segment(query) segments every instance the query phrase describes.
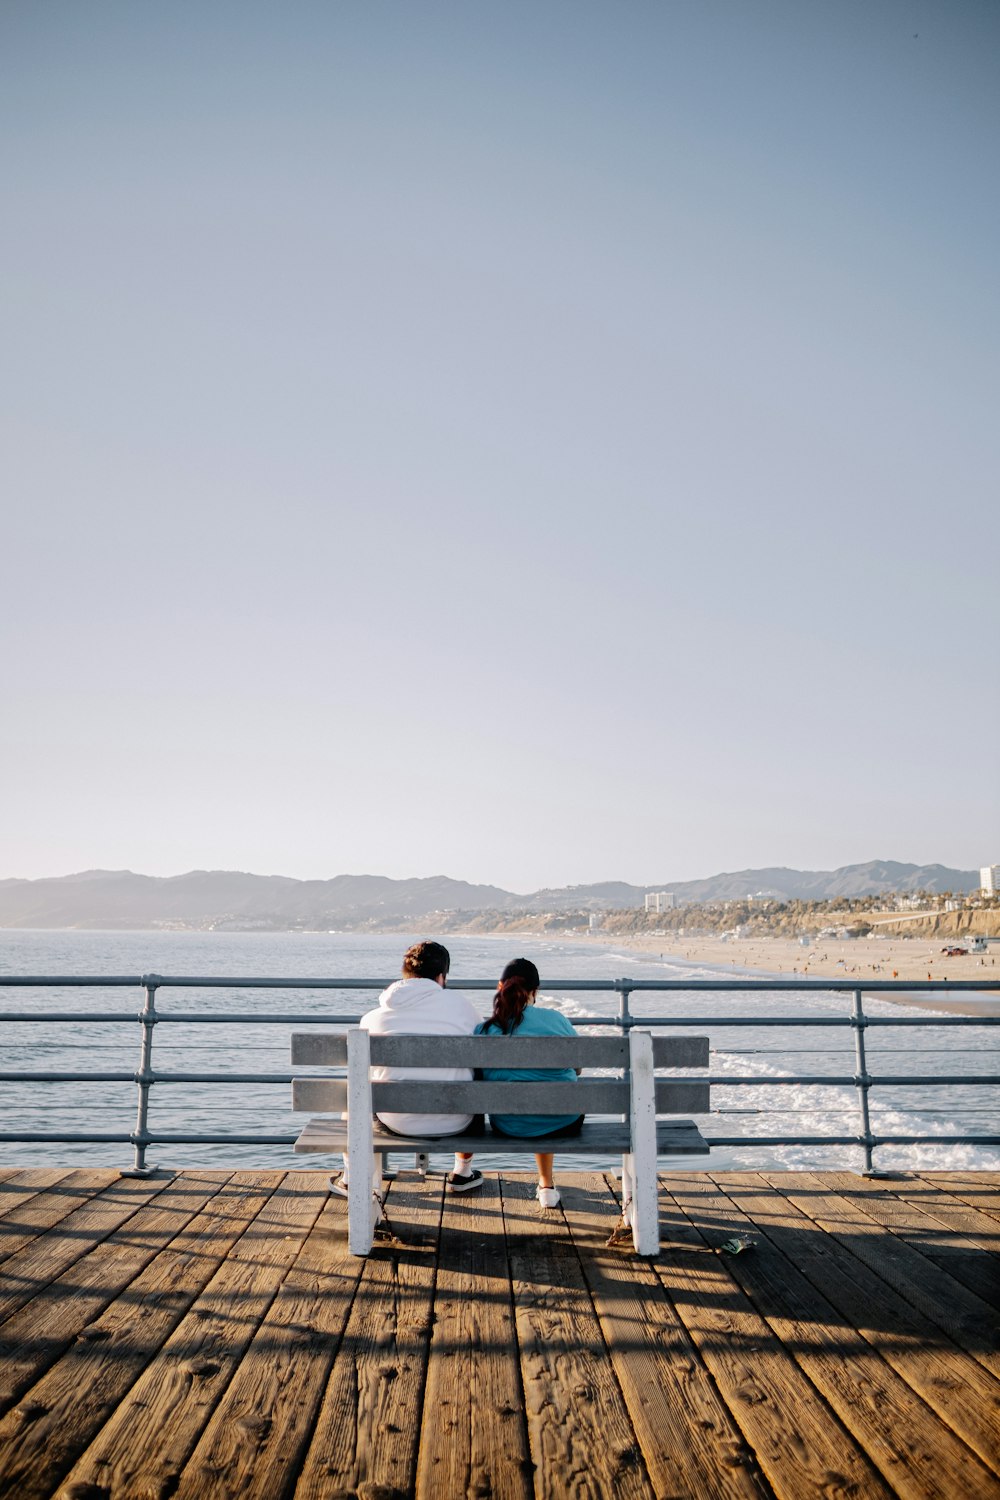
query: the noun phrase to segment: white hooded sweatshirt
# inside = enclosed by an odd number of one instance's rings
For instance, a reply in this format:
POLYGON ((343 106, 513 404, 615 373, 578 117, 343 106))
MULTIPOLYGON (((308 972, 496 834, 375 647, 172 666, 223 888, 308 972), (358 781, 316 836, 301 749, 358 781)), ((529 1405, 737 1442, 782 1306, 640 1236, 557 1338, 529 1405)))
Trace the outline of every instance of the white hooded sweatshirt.
MULTIPOLYGON (((434 979, 408 978, 396 982, 380 994, 377 1007, 363 1016, 359 1024, 373 1035, 417 1034, 422 1035, 472 1035, 481 1018, 469 1000, 459 992, 442 988, 434 979)), ((388 1128, 400 1134, 443 1136, 460 1133, 471 1123, 471 1115, 431 1115, 387 1112, 378 1116, 388 1128)), ((472 1078, 471 1070, 456 1068, 409 1068, 373 1066, 371 1072, 372 1081, 393 1081, 411 1078, 464 1081, 472 1078)))

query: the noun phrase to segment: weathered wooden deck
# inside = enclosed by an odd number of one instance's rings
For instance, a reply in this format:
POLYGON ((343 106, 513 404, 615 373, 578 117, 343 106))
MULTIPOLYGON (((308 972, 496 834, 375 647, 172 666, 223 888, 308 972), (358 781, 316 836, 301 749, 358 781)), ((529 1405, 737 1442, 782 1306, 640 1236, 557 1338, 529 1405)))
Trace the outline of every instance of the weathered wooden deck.
POLYGON ((444 1198, 441 1180, 399 1176, 388 1193, 391 1222, 399 1237, 363 1262, 346 1253, 346 1203, 327 1194, 319 1172, 190 1170, 141 1182, 103 1170, 0 1170, 0 1495, 88 1500, 110 1497, 243 1497, 654 1496, 1000 1496, 999 1177, 989 1174, 931 1174, 868 1182, 854 1175, 673 1173, 662 1176, 663 1251, 654 1263, 604 1245, 618 1218, 613 1177, 563 1175, 564 1209, 542 1215, 525 1174, 492 1174, 479 1195, 444 1198), (721 1242, 749 1231, 757 1246, 735 1257, 717 1252, 721 1242))

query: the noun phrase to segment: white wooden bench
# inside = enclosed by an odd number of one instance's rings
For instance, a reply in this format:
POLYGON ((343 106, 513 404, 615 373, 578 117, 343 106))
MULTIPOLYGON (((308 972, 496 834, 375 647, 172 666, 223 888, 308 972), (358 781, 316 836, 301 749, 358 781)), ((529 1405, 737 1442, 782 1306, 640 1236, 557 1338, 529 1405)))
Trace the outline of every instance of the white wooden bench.
POLYGON ((655 1078, 654 1068, 707 1068, 708 1037, 661 1036, 636 1028, 627 1036, 548 1037, 371 1035, 357 1026, 344 1033, 293 1033, 292 1064, 347 1068, 347 1077, 301 1077, 292 1081, 293 1110, 325 1113, 307 1123, 294 1146, 297 1153, 349 1152, 348 1223, 350 1252, 368 1254, 381 1210, 375 1190, 381 1186, 382 1164, 387 1152, 470 1152, 479 1156, 544 1151, 562 1155, 622 1155, 623 1212, 638 1254, 654 1255, 660 1247, 656 1173, 658 1155, 706 1155, 710 1148, 691 1119, 657 1120, 657 1115, 708 1112, 710 1088, 706 1080, 655 1078), (398 1136, 372 1120, 373 1112, 587 1114, 579 1134, 525 1138, 491 1133, 432 1137, 398 1136), (372 1065, 412 1068, 596 1068, 621 1070, 619 1077, 586 1077, 571 1081, 447 1081, 415 1078, 392 1082, 371 1081, 372 1065))

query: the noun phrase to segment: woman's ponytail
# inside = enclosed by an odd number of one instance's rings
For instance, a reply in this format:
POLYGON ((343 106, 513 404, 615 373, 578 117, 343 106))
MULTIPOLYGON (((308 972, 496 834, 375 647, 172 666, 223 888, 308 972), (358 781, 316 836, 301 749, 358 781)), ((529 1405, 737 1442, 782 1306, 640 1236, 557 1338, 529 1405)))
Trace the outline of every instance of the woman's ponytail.
POLYGON ((493 1012, 486 1026, 496 1025, 504 1034, 510 1034, 520 1023, 527 1007, 539 987, 540 979, 536 966, 529 960, 522 958, 511 961, 505 966, 494 997, 493 1012))

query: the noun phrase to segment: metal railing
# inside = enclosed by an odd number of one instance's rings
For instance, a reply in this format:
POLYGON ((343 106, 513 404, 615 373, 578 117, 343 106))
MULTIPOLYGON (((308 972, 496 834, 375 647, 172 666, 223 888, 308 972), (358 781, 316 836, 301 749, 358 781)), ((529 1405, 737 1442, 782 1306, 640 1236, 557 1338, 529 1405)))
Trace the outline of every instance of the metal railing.
MULTIPOLYGON (((1000 1146, 1000 1134, 874 1134, 868 1099, 873 1087, 1000 1086, 1000 1073, 873 1074, 868 1071, 864 1033, 872 1027, 943 1027, 1000 1025, 1000 1015, 930 1014, 923 1016, 868 1015, 863 996, 884 994, 903 999, 916 994, 999 993, 996 980, 890 981, 753 979, 616 980, 546 980, 545 992, 618 994, 617 1014, 573 1017, 580 1026, 613 1026, 626 1033, 630 1027, 849 1027, 854 1034, 855 1072, 847 1074, 708 1075, 709 1085, 757 1087, 783 1084, 855 1088, 860 1129, 850 1134, 708 1136, 711 1146, 741 1147, 803 1145, 861 1147, 866 1173, 873 1173, 873 1150, 882 1145, 955 1144, 1000 1146), (631 998, 635 993, 682 992, 845 994, 852 998, 850 1015, 805 1016, 715 1015, 640 1016, 632 1013, 631 998)), ((147 1176, 146 1150, 152 1144, 181 1144, 293 1146, 296 1134, 165 1132, 150 1129, 151 1088, 175 1084, 287 1084, 302 1073, 159 1071, 153 1067, 154 1032, 160 1025, 352 1025, 360 1015, 181 1011, 157 1009, 157 993, 167 989, 227 989, 380 991, 393 981, 383 978, 317 978, 186 976, 143 975, 131 976, 0 976, 0 988, 142 988, 143 1007, 137 1012, 0 1011, 0 1023, 108 1023, 140 1026, 140 1062, 136 1070, 85 1071, 0 1069, 0 1082, 39 1083, 134 1083, 137 1090, 136 1124, 132 1131, 0 1131, 0 1142, 93 1143, 119 1142, 133 1146, 134 1160, 126 1175, 147 1176)), ((493 991, 495 980, 451 980, 451 989, 493 991)))

